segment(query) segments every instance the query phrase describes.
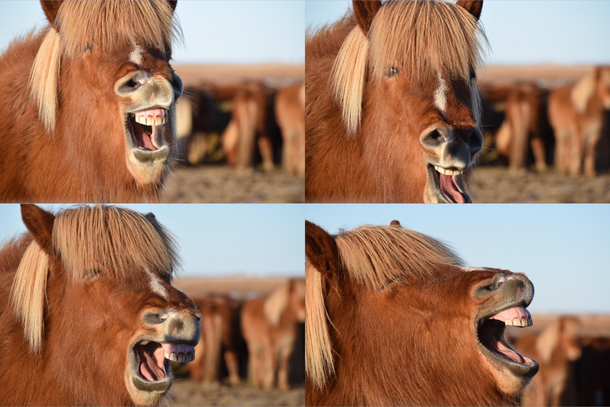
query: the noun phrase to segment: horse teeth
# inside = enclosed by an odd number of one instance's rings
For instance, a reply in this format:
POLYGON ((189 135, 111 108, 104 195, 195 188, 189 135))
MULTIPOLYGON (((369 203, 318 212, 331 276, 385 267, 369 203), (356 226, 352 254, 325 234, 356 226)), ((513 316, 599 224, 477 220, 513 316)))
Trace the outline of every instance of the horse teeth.
POLYGON ((169 359, 170 359, 170 355, 166 352, 164 352, 164 358, 169 359))
POLYGON ((148 126, 152 126, 154 124, 154 120, 153 116, 147 116, 146 121, 146 125, 148 126))
POLYGON ((446 169, 438 166, 434 166, 437 172, 442 173, 442 174, 451 176, 458 175, 462 174, 463 171, 459 170, 455 169, 457 170, 446 169))
POLYGON ((178 361, 178 362, 183 363, 186 361, 185 354, 183 353, 179 353, 178 358, 177 357, 178 361))
POLYGON ((164 120, 163 119, 161 116, 156 116, 155 119, 155 125, 157 126, 162 125, 164 120))
POLYGON ((504 321, 506 326, 512 326, 513 324, 514 323, 510 320, 506 320, 504 321))
POLYGON ((185 358, 185 362, 190 362, 194 360, 194 354, 190 352, 188 353, 187 353, 185 358))
POLYGON ((144 346, 148 344, 150 342, 148 341, 142 341, 141 340, 140 345, 144 346))

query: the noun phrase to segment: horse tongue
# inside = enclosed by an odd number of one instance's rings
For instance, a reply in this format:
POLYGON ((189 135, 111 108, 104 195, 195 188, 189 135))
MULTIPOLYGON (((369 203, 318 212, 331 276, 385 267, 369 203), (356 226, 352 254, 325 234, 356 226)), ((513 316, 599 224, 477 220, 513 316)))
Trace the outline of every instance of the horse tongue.
POLYGON ((465 199, 464 197, 457 187, 453 179, 453 176, 439 173, 439 185, 440 189, 444 196, 454 203, 465 203, 465 199))
POLYGON ((140 365, 139 369, 142 376, 149 381, 157 381, 165 378, 163 349, 161 346, 157 346, 154 350, 145 346, 139 346, 136 348, 140 359, 140 365))
POLYGON ((526 362, 522 356, 503 344, 503 343, 499 341, 495 341, 491 346, 495 348, 494 350, 508 359, 518 363, 525 364, 526 362))

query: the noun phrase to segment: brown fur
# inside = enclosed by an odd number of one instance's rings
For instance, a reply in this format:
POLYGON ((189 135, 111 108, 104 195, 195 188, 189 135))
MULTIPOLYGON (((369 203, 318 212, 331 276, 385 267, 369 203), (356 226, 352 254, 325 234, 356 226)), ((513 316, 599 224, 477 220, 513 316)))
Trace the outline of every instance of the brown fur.
POLYGON ((450 123, 459 140, 467 140, 461 135, 478 125, 478 94, 470 77, 479 59, 480 45, 476 38, 483 33, 477 28, 477 19, 466 9, 443 1, 390 1, 381 6, 355 7, 356 16, 350 13, 337 22, 306 35, 306 199, 311 202, 424 202, 427 185, 426 153, 419 141, 420 134, 435 123, 450 123), (439 74, 445 82, 446 111, 443 115, 434 104, 435 93, 439 85, 439 74), (401 69, 395 77, 385 79, 384 75, 390 65, 401 69), (363 32, 370 24, 370 30, 363 32))
POLYGON ((249 356, 249 377, 253 385, 266 389, 271 389, 276 382, 275 376, 277 371, 277 386, 281 389, 288 389, 289 360, 294 348, 297 334, 298 324, 303 322, 305 318, 305 301, 304 297, 305 283, 302 279, 291 279, 267 297, 253 299, 245 302, 241 312, 241 325, 243 335, 247 343, 249 356))
POLYGON ((236 336, 239 332, 234 332, 236 313, 236 308, 231 299, 225 296, 212 296, 205 298, 193 298, 195 305, 202 315, 201 329, 202 339, 196 348, 196 359, 188 365, 191 376, 194 380, 202 381, 206 385, 220 381, 219 372, 221 355, 223 355, 229 374, 228 382, 233 385, 240 382, 236 345, 236 336))
POLYGON ((0 202, 118 202, 152 200, 158 199, 174 153, 173 119, 171 115, 164 129, 164 142, 170 149, 169 160, 145 182, 129 168, 124 129, 123 109, 132 102, 117 95, 114 85, 125 75, 138 69, 128 59, 135 44, 142 48, 142 69, 175 88, 181 87, 169 64, 172 41, 180 32, 173 18, 174 2, 126 2, 122 1, 86 2, 67 0, 63 2, 41 2, 49 21, 49 27, 13 41, 0 59, 0 88, 3 92, 0 107, 4 121, 0 135, 3 151, 0 161, 0 202))
POLYGON ((596 174, 595 157, 602 130, 605 110, 610 109, 610 67, 596 67, 593 72, 584 77, 576 84, 559 88, 553 91, 549 98, 549 119, 555 135, 556 143, 555 161, 557 169, 561 172, 575 176, 583 172, 590 177, 596 174))
POLYGON ((283 146, 282 162, 285 170, 301 176, 305 176, 305 84, 299 84, 286 87, 278 91, 275 104, 276 118, 282 134, 283 146))
POLYGON ((126 373, 128 348, 138 336, 153 332, 141 320, 143 314, 153 309, 172 309, 196 318, 198 313, 190 299, 171 286, 171 275, 176 266, 175 248, 169 235, 150 213, 145 216, 125 209, 106 207, 81 207, 64 211, 55 216, 34 206, 23 206, 22 216, 29 232, 11 241, 0 249, 0 327, 3 339, 0 343, 0 382, 3 386, 0 396, 0 405, 115 405, 156 404, 162 400, 162 394, 146 399, 135 398, 128 388, 126 373), (46 286, 41 294, 45 298, 42 309, 32 302, 35 296, 21 298, 26 306, 17 308, 9 300, 11 287, 20 284, 24 252, 36 246, 40 256, 47 256, 47 270, 22 270, 46 276, 46 286), (29 325, 36 315, 42 315, 42 323, 38 325, 39 341, 33 342, 26 336, 29 325), (167 293, 167 300, 155 294, 148 283, 152 274, 167 293))
POLYGON ((581 322, 573 317, 561 317, 538 335, 525 335, 515 340, 515 348, 533 357, 540 365, 540 370, 526 390, 522 402, 523 406, 562 406, 561 398, 566 386, 571 365, 575 361, 581 357, 580 336, 581 322))
POLYGON ((473 327, 475 315, 501 299, 489 298, 482 302, 474 298, 476 289, 499 273, 525 280, 522 275, 494 269, 466 269, 460 266, 461 260, 448 248, 434 239, 402 228, 397 221, 390 226, 364 226, 351 231, 342 231, 336 236, 329 235, 316 225, 306 222, 306 296, 307 306, 306 329, 306 405, 513 405, 519 403, 523 382, 513 382, 493 367, 480 351, 473 327))

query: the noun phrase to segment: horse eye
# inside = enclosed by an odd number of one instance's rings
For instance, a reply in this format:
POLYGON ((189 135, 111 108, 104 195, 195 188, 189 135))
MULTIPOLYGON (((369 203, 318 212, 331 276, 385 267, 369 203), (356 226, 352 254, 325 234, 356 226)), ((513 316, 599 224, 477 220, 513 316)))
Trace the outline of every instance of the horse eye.
POLYGON ((404 276, 402 275, 398 275, 386 281, 381 288, 381 290, 384 290, 395 283, 400 282, 404 280, 404 276))
POLYGON ((86 279, 90 279, 96 276, 102 272, 100 269, 93 269, 85 272, 84 277, 86 279))
POLYGON ((399 73, 399 68, 395 67, 388 67, 386 68, 384 73, 387 78, 393 77, 399 73))

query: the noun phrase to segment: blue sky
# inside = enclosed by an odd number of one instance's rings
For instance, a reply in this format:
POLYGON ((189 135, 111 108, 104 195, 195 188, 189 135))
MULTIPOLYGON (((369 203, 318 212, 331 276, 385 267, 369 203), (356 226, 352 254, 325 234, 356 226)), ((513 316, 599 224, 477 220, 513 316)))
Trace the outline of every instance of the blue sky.
POLYGON ((306 205, 305 218, 336 234, 339 228, 350 229, 365 224, 388 224, 394 219, 399 220, 403 226, 437 238, 452 246, 468 265, 501 268, 525 273, 535 285, 536 294, 530 309, 535 312, 596 313, 610 313, 610 268, 608 257, 610 246, 610 205, 548 205, 518 204, 514 205, 482 204, 464 206, 451 205, 306 205))
MULTIPOLYGON (((142 213, 153 212, 159 222, 177 237, 184 270, 178 275, 183 277, 228 275, 267 276, 304 275, 304 214, 302 205, 274 204, 229 204, 225 205, 207 204, 143 204, 141 205, 122 205, 142 213)), ((0 204, 0 243, 4 241, 26 231, 21 219, 19 205, 0 204)), ((44 209, 56 212, 66 205, 41 205, 44 209)))
MULTIPOLYGON (((304 43, 305 33, 304 14, 305 2, 293 0, 289 1, 258 1, 254 0, 186 1, 179 1, 176 11, 183 30, 185 42, 184 46, 176 46, 174 52, 175 63, 208 63, 215 64, 232 63, 304 63, 304 43)), ((47 22, 38 1, 13 1, 2 0, 0 4, 0 50, 4 50, 14 36, 25 34, 34 27, 42 28, 47 22)))
MULTIPOLYGON (((610 64, 610 25, 608 21, 610 14, 610 0, 542 1, 538 0, 522 1, 502 0, 504 1, 485 1, 481 19, 491 47, 485 62, 492 65, 517 64, 610 64)), ((338 0, 328 1, 319 0, 306 2, 306 26, 317 26, 334 21, 345 13, 352 1, 338 0)))

